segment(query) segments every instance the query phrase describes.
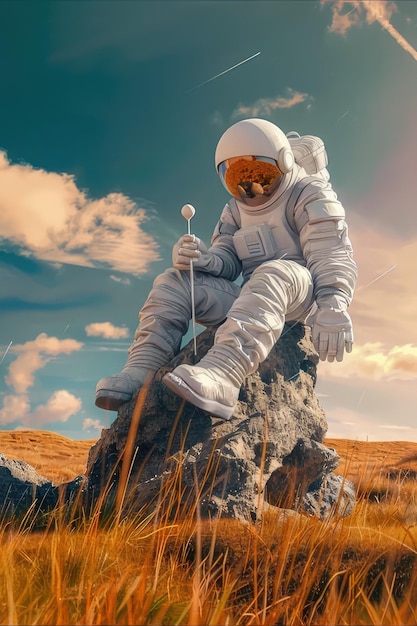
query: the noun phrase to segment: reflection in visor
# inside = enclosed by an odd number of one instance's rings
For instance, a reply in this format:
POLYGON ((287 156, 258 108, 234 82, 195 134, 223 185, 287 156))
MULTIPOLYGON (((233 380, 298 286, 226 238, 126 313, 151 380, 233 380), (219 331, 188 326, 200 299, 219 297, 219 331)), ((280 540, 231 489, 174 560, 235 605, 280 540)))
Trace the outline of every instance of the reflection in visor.
POLYGON ((275 160, 267 157, 249 156, 233 157, 223 162, 219 166, 219 174, 224 185, 229 192, 234 196, 238 198, 242 198, 247 197, 252 198, 258 195, 269 195, 274 184, 282 175, 275 160))

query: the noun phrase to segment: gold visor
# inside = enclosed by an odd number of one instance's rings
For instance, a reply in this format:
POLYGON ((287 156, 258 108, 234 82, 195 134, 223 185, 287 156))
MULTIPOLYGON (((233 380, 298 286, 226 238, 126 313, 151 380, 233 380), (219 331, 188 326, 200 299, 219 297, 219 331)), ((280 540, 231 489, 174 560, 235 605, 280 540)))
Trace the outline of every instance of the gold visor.
POLYGON ((254 197, 257 195, 270 195, 275 182, 281 177, 282 173, 278 168, 277 163, 274 159, 265 157, 255 156, 241 156, 225 160, 218 167, 219 174, 223 184, 230 193, 237 198, 254 197))

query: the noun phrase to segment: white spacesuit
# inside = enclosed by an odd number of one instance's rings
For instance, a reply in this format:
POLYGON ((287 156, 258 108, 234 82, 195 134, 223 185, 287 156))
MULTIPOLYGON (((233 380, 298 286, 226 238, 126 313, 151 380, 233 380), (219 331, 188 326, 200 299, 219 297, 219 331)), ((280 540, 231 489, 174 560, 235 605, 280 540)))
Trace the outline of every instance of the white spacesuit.
POLYGON ((322 360, 342 360, 344 351, 351 352, 353 340, 352 324, 347 310, 353 295, 357 274, 343 208, 328 180, 327 159, 314 168, 311 177, 301 164, 299 141, 288 137, 270 121, 249 118, 236 123, 222 135, 216 148, 215 163, 222 182, 232 197, 224 208, 214 232, 210 249, 195 235, 183 235, 173 248, 173 267, 156 278, 151 291, 139 314, 139 325, 125 366, 119 374, 102 379, 97 385, 96 406, 113 411, 130 399, 153 373, 172 359, 177 352, 192 316, 191 305, 190 260, 194 270, 195 320, 204 325, 221 324, 216 332, 214 345, 196 365, 181 364, 164 377, 163 382, 178 395, 214 416, 227 420, 232 416, 243 380, 265 359, 280 336, 285 322, 303 321, 312 328, 312 341, 322 360), (241 273, 244 279, 241 287, 234 282, 241 273))

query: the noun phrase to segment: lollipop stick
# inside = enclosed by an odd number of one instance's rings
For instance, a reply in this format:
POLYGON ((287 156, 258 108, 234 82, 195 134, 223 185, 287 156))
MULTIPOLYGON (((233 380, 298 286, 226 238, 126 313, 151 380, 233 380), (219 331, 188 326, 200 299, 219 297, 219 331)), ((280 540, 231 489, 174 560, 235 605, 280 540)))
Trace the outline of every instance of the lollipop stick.
MULTIPOLYGON (((197 356, 196 333, 195 308, 195 301, 194 278, 194 272, 193 261, 194 260, 190 259, 190 276, 191 298, 191 309, 192 323, 193 345, 193 352, 195 358, 197 356)), ((195 213, 195 209, 190 205, 184 205, 181 211, 182 215, 187 219, 187 234, 191 236, 191 219, 195 213)))

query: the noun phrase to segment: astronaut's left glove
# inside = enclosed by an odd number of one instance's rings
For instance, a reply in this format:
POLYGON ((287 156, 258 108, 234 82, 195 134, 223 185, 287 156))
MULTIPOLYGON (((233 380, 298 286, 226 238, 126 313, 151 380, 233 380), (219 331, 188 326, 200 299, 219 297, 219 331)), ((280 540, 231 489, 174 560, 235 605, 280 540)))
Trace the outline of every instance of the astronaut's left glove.
POLYGON ((319 355, 320 360, 327 360, 331 363, 336 358, 337 361, 342 361, 345 350, 348 354, 352 351, 353 341, 354 341, 352 323, 350 316, 346 309, 346 305, 342 305, 333 298, 327 302, 319 303, 317 309, 310 314, 305 320, 305 324, 312 328, 311 337, 314 346, 319 355))

